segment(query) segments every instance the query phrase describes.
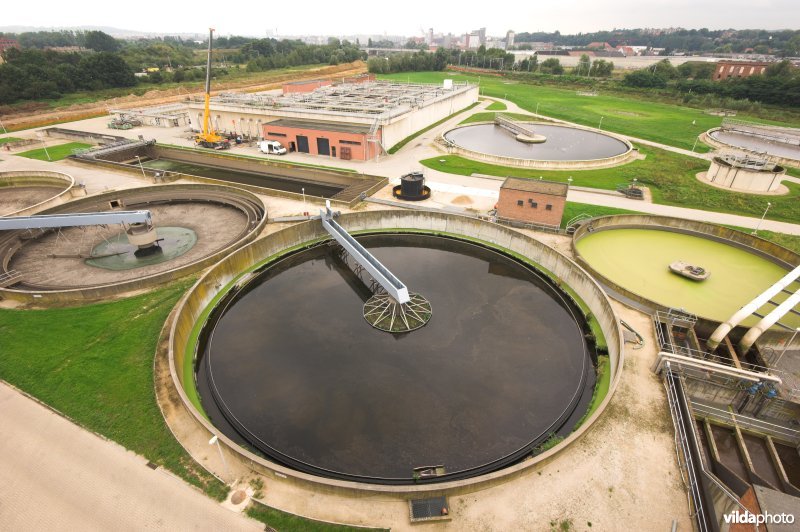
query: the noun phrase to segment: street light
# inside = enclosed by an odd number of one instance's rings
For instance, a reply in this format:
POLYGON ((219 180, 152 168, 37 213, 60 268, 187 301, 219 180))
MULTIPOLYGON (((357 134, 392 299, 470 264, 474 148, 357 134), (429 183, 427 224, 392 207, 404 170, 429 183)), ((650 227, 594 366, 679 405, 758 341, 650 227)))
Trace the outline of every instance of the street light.
POLYGON ((599 124, 598 129, 601 129, 602 127, 602 122, 604 118, 604 116, 601 116, 601 118, 599 124))
POLYGON ((536 114, 538 115, 539 103, 538 101, 537 103, 535 113, 536 114))
POLYGON ((52 162, 52 160, 47 149, 46 144, 44 140, 44 134, 40 131, 36 133, 42 143, 46 155, 48 159, 48 161, 52 162))
POLYGON ((4 135, 8 133, 5 127, 2 122, 1 120, 0 122, 0 127, 2 127, 4 135))
POLYGON ((225 477, 230 477, 227 464, 217 435, 214 435, 209 441, 209 445, 216 445, 218 449, 221 459, 223 463, 225 473, 225 477))
POLYGON ((144 179, 147 179, 141 160, 140 156, 138 155, 135 156, 137 160, 139 165, 144 179))
POLYGON ((304 206, 304 210, 306 207, 306 203, 305 192, 304 187, 301 188, 303 200, 304 206))
POLYGON ((761 224, 764 220, 770 207, 771 207, 771 202, 768 202, 765 210, 755 229, 753 230, 751 234, 753 235, 757 235, 757 231, 759 230, 761 224))

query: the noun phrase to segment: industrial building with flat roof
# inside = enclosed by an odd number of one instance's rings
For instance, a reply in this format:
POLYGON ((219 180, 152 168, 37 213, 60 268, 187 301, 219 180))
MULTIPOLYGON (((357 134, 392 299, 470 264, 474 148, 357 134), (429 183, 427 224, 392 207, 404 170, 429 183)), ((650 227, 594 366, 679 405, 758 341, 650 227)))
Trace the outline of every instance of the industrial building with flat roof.
MULTIPOLYGON (((477 101, 478 85, 446 81, 442 84, 421 84, 384 81, 370 81, 315 87, 311 92, 287 92, 281 96, 264 93, 245 94, 227 93, 211 98, 210 107, 213 127, 219 132, 232 132, 247 137, 278 141, 291 151, 355 160, 368 160, 378 156, 403 139, 424 128, 477 101)), ((188 105, 193 128, 197 130, 202 122, 203 101, 191 99, 188 105)))

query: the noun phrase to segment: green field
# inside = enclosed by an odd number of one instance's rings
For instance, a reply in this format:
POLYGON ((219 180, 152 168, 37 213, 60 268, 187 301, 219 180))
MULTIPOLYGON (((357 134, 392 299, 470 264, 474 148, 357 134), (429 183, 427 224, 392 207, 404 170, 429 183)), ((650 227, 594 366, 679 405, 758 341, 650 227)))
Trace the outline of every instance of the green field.
POLYGON ((697 180, 696 174, 708 169, 708 162, 652 147, 640 146, 639 151, 647 157, 618 167, 605 169, 570 171, 552 171, 505 167, 478 162, 454 155, 440 156, 420 161, 424 166, 440 171, 461 175, 483 174, 498 176, 508 176, 566 182, 572 177, 572 185, 611 190, 615 190, 617 185, 631 182, 635 178, 642 184, 650 188, 655 203, 755 217, 761 217, 768 201, 772 204, 766 219, 795 223, 800 219, 800 184, 783 182, 791 192, 783 196, 762 196, 725 191, 703 184, 697 180))
POLYGON ((469 116, 460 122, 460 124, 479 122, 493 121, 498 113, 504 116, 523 121, 532 121, 534 120, 539 121, 540 119, 535 118, 530 115, 518 113, 511 113, 503 112, 505 113, 489 112, 478 112, 469 116))
POLYGON ((31 150, 20 153, 15 155, 27 158, 48 161, 59 161, 73 154, 73 150, 91 148, 92 145, 83 143, 74 142, 64 144, 31 150))
MULTIPOLYGON (((722 118, 705 114, 701 110, 670 104, 639 100, 628 97, 601 94, 597 96, 579 96, 575 90, 528 84, 492 77, 480 77, 481 95, 509 99, 527 111, 535 112, 538 104, 538 113, 548 116, 592 127, 598 127, 602 117, 602 129, 691 150, 696 136, 711 128, 720 126, 722 118)), ((380 78, 402 81, 437 83, 441 85, 443 79, 478 82, 479 76, 468 76, 451 72, 419 72, 384 75, 380 78)), ((736 117, 740 119, 763 121, 741 113, 736 117)), ((708 147, 698 143, 696 151, 708 151, 708 147)), ((798 127, 799 123, 785 123, 784 125, 798 127)))
POLYGON ((495 101, 485 108, 489 111, 505 111, 507 108, 506 104, 499 102, 495 101))
POLYGON ((391 154, 395 153, 412 140, 422 134, 445 122, 458 115, 475 107, 480 102, 476 102, 472 104, 422 129, 403 139, 387 150, 387 153, 391 154))
POLYGON ((156 403, 153 386, 153 358, 160 331, 171 309, 190 284, 191 279, 151 293, 118 301, 71 308, 57 308, 45 310, 0 310, 0 337, 3 341, 0 359, 0 377, 63 413, 78 424, 114 441, 175 473, 188 482, 203 489, 211 496, 222 500, 228 489, 193 461, 170 432, 156 403))
POLYGON ((4 138, 0 138, 0 145, 11 142, 22 140, 22 139, 15 137, 6 137, 4 138))

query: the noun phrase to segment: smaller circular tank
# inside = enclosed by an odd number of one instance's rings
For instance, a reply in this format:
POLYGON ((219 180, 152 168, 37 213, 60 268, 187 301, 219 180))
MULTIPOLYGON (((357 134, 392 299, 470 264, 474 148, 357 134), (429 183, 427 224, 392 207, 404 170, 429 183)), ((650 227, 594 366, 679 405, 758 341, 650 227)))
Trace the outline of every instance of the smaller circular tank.
POLYGON ((412 172, 401 177, 401 184, 393 188, 393 196, 397 198, 409 201, 420 201, 430 198, 430 188, 424 185, 424 177, 422 172, 412 172))
POLYGON ((714 157, 705 178, 709 182, 718 186, 746 192, 774 192, 778 190, 786 169, 764 158, 755 157, 750 155, 732 154, 726 154, 721 156, 714 157))

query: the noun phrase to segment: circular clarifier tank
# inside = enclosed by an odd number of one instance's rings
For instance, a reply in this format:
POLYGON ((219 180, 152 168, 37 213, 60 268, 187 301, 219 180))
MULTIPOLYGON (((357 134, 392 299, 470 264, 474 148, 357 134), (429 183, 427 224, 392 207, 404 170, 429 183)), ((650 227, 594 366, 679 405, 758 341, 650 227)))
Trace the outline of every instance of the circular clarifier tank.
MULTIPOLYGON (((625 217, 610 217, 591 222, 576 233, 574 245, 579 261, 584 264, 618 294, 655 306, 683 309, 696 315, 717 322, 723 322, 786 274, 792 265, 757 248, 764 241, 746 234, 708 224, 695 224, 718 232, 733 235, 738 241, 722 238, 718 235, 671 226, 614 224, 612 219, 625 217), (681 261, 703 269, 710 274, 706 280, 696 281, 671 272, 669 265, 681 261)), ((785 320, 789 326, 800 326, 798 316, 787 316, 785 320)), ((758 318, 752 316, 742 324, 754 325, 758 318)), ((782 301, 787 296, 783 293, 775 297, 775 301, 782 301)), ((789 286, 792 293, 800 286, 789 286)))
POLYGON ((373 294, 331 246, 317 246, 285 256, 227 294, 205 327, 196 364, 196 380, 204 409, 216 427, 233 440, 257 450, 274 461, 300 471, 330 478, 387 484, 412 483, 427 472, 436 471, 436 481, 462 479, 490 472, 522 460, 552 435, 568 435, 586 412, 595 385, 594 346, 586 340, 588 329, 581 314, 567 296, 533 268, 496 251, 461 240, 428 235, 382 234, 357 237, 362 244, 414 291, 424 295, 434 311, 430 321, 418 330, 398 335, 375 329, 363 317, 363 304, 373 294))
POLYGON ((518 135, 501 126, 491 123, 462 126, 444 133, 444 139, 457 147, 480 156, 485 155, 525 161, 554 161, 578 163, 578 162, 599 161, 616 158, 629 153, 631 149, 630 144, 623 140, 607 134, 586 129, 561 125, 525 122, 520 124, 539 137, 543 137, 545 141, 532 143, 519 140, 518 135))
POLYGON ((714 140, 731 147, 744 149, 753 152, 765 154, 795 161, 800 161, 800 145, 794 143, 788 139, 781 139, 779 136, 773 137, 762 136, 724 129, 716 129, 708 132, 708 135, 714 140))

